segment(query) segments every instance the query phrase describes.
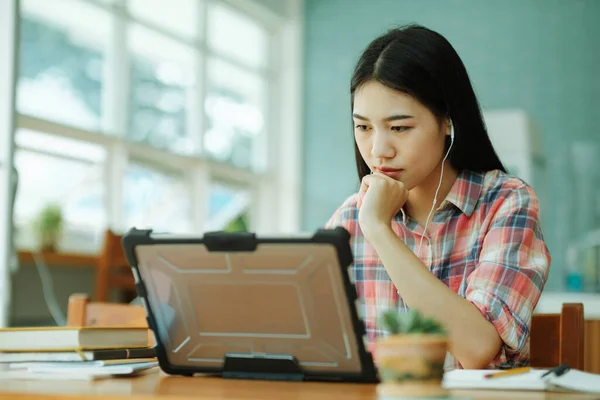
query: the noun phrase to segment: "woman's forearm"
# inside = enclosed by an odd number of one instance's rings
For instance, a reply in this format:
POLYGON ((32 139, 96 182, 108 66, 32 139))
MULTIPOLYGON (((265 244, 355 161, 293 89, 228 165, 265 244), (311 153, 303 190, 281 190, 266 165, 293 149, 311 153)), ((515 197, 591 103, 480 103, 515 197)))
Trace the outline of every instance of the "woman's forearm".
POLYGON ((363 231, 367 239, 375 249, 395 286, 408 307, 417 310, 426 316, 434 318, 445 326, 448 331, 450 351, 464 368, 483 368, 494 359, 501 347, 501 339, 493 326, 472 303, 455 293, 431 273, 415 255, 398 237, 388 225, 376 225, 371 228, 363 231))

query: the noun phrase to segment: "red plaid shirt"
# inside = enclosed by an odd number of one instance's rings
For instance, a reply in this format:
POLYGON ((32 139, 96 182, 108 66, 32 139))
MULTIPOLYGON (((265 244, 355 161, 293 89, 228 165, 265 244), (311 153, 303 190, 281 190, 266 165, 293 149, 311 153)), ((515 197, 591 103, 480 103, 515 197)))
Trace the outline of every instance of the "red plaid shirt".
MULTIPOLYGON (((430 220, 430 235, 425 235, 418 257, 434 275, 460 296, 472 302, 495 327, 503 342, 502 350, 487 368, 497 368, 500 364, 527 365, 530 357, 529 336, 532 314, 547 279, 551 257, 544 242, 540 227, 538 199, 532 189, 522 181, 497 170, 484 173, 462 171, 447 196, 430 220)), ((366 324, 368 340, 371 347, 377 337, 386 333, 379 324, 381 314, 390 308, 407 309, 373 247, 364 237, 358 222, 357 195, 353 194, 343 203, 328 223, 327 227, 342 226, 350 232, 354 260, 351 271, 362 306, 361 314, 366 324)), ((401 210, 392 221, 392 229, 415 254, 424 228, 401 210)), ((460 364, 449 354, 447 368, 461 368, 460 364)))

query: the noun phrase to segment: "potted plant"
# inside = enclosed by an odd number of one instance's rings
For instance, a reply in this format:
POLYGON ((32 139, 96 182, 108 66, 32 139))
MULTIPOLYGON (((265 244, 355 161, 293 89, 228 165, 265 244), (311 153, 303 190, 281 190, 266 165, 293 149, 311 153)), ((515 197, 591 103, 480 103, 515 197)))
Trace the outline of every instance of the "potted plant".
POLYGON ((382 322, 391 335, 378 339, 375 344, 374 354, 381 382, 376 390, 381 397, 388 397, 417 398, 430 397, 442 398, 448 396, 447 392, 442 386, 442 380, 444 372, 444 364, 448 349, 448 340, 447 333, 440 323, 432 319, 426 318, 416 311, 412 310, 408 312, 388 311, 383 315, 382 322))
POLYGON ((35 222, 35 226, 38 236, 40 247, 42 251, 56 251, 56 247, 63 230, 63 218, 61 209, 58 205, 50 204, 43 208, 35 222))

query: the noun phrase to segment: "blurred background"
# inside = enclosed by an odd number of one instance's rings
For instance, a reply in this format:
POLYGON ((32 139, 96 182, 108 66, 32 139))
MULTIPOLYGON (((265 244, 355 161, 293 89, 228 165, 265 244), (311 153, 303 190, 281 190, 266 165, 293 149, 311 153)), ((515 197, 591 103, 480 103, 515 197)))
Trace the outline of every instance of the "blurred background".
POLYGON ((459 0, 0 0, 0 109, 1 170, 0 289, 4 306, 0 312, 0 325, 39 325, 57 323, 56 314, 64 314, 69 294, 81 292, 115 301, 128 301, 123 289, 100 286, 100 271, 108 261, 108 234, 120 235, 132 226, 170 232, 197 233, 217 229, 292 233, 320 228, 344 199, 358 188, 353 152, 349 89, 350 76, 360 52, 370 41, 390 27, 415 22, 438 31, 452 43, 464 61, 481 104, 492 139, 501 158, 510 171, 530 183, 540 197, 542 227, 553 258, 547 293, 600 293, 600 83, 600 0, 505 0, 501 2, 459 0))

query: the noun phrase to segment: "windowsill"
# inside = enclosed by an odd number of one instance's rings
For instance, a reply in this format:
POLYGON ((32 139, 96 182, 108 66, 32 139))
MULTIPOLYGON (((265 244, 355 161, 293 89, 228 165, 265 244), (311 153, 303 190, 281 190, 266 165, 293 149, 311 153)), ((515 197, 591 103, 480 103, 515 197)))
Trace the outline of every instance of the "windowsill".
POLYGON ((70 267, 95 268, 96 266, 98 255, 89 253, 57 252, 38 252, 22 249, 18 251, 19 263, 23 265, 34 265, 35 263, 34 254, 38 254, 41 258, 41 261, 45 263, 50 267, 70 267))
POLYGON ((536 313, 560 313, 564 303, 582 303, 584 306, 584 314, 586 319, 600 319, 600 293, 585 293, 563 292, 543 292, 535 310, 536 313))

